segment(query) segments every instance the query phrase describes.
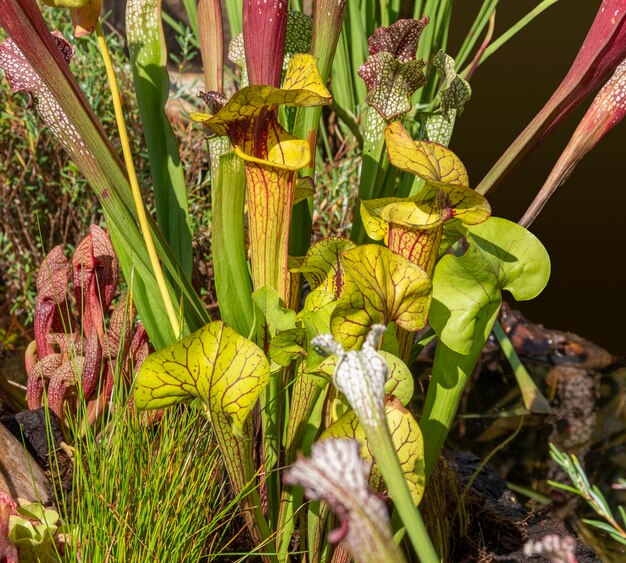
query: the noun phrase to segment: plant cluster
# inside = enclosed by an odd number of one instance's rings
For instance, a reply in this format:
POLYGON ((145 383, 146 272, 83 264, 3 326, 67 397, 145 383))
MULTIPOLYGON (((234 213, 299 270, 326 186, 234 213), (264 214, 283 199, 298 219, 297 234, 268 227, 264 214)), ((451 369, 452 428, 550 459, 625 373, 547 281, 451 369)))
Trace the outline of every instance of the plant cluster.
MULTIPOLYGON (((301 552, 314 561, 402 561, 414 551, 424 563, 440 560, 418 507, 455 416, 464 389, 497 318, 505 289, 520 301, 535 298, 549 281, 550 265, 546 249, 525 227, 494 216, 484 195, 523 154, 584 96, 568 77, 547 110, 474 191, 462 160, 448 148, 455 122, 472 95, 468 80, 481 62, 550 3, 544 2, 529 16, 489 46, 497 1, 484 3, 455 61, 446 51, 452 2, 415 2, 413 17, 400 18, 399 3, 387 13, 372 2, 317 0, 310 14, 288 11, 288 0, 244 1, 239 12, 226 2, 233 37, 227 55, 238 68, 239 88, 233 94, 225 88, 223 11, 219 0, 187 2, 204 65, 206 92, 199 93, 206 110, 190 114, 206 131, 211 173, 211 241, 215 282, 221 320, 212 320, 191 281, 193 225, 185 176, 175 136, 164 109, 169 89, 160 5, 157 0, 128 0, 126 23, 130 60, 151 173, 156 219, 146 209, 126 127, 114 69, 99 19, 99 1, 57 2, 70 8, 77 35, 95 32, 109 81, 123 155, 121 162, 69 69, 73 48, 63 36, 49 33, 34 0, 0 0, 0 23, 11 37, 0 46, 0 63, 13 90, 30 93, 35 109, 89 182, 102 206, 114 252, 154 351, 142 363, 133 386, 134 406, 143 411, 199 401, 203 405, 254 547, 265 561, 285 561, 301 552), (316 164, 329 132, 319 121, 327 105, 363 147, 358 202, 349 238, 330 236, 311 244, 316 164), (417 394, 408 364, 421 345, 435 334, 438 338, 432 374, 419 416, 407 408, 417 394), (383 25, 368 31, 367 52, 357 53, 371 15, 383 25), (407 534, 409 540, 401 550, 393 540, 407 534), (392 502, 392 515, 375 493, 392 502), (478 47, 479 37, 488 26, 487 39, 478 47), (476 45, 474 60, 462 68, 476 45)), ((605 0, 571 74, 600 86, 618 66, 625 54, 626 5, 620 0, 605 0)), ((44 338, 56 321, 68 317, 64 298, 68 278, 49 276, 51 290, 41 285, 38 354, 54 343, 44 338)), ((92 286, 78 284, 80 296, 96 295, 108 309, 106 279, 92 286)), ((617 94, 612 105, 598 104, 613 116, 598 129, 600 136, 623 115, 617 94)), ((96 310, 83 298, 87 327, 99 327, 96 310)), ((613 88, 621 88, 622 74, 616 74, 613 88)), ((592 122, 605 114, 596 108, 592 122)))
POLYGON ((99 226, 92 225, 89 233, 76 247, 71 262, 65 257, 62 245, 53 248, 41 265, 37 278, 37 294, 34 318, 34 341, 27 347, 25 360, 28 377, 26 396, 29 409, 35 409, 46 403, 52 412, 63 421, 66 405, 73 416, 78 405, 74 399, 78 393, 80 402, 86 406, 86 424, 93 425, 111 399, 114 383, 130 385, 134 376, 134 369, 139 367, 149 351, 146 332, 141 324, 134 326, 134 307, 124 298, 110 311, 117 290, 119 265, 109 238, 99 226), (72 297, 76 307, 77 315, 72 314, 72 297))
MULTIPOLYGON (((13 95, 7 82, 0 79, 0 198, 4 203, 0 208, 0 253, 3 258, 0 268, 0 284, 4 290, 0 306, 24 325, 32 324, 36 294, 36 270, 49 250, 60 244, 71 247, 82 237, 91 224, 104 225, 97 198, 91 192, 88 183, 65 152, 58 150, 58 144, 50 130, 39 126, 37 115, 29 110, 27 100, 13 95)), ((203 168, 206 152, 203 135, 177 112, 168 107, 174 133, 179 143, 192 212, 193 230, 198 240, 205 231, 210 235, 210 203, 207 191, 209 176, 203 168)), ((94 34, 81 37, 79 51, 73 60, 72 72, 107 134, 117 149, 119 142, 109 89, 102 87, 102 77, 105 71, 94 34)), ((122 38, 116 33, 110 33, 106 39, 115 62, 133 153, 137 155, 138 173, 144 186, 150 184, 149 163, 145 153, 141 121, 133 91, 132 73, 122 38)), ((66 38, 72 34, 73 26, 62 12, 43 6, 42 13, 50 29, 58 29, 66 38)), ((210 247, 199 257, 205 264, 198 264, 198 271, 203 280, 207 277, 203 270, 211 260, 210 247)), ((182 51, 179 67, 184 69, 193 52, 182 51)), ((150 190, 145 190, 146 205, 152 206, 152 196, 150 190)), ((7 38, 0 27, 0 40, 7 38)), ((208 291, 208 282, 202 287, 208 291)))
POLYGON ((18 561, 34 561, 50 563, 56 563, 72 551, 80 553, 73 531, 60 524, 59 514, 55 511, 46 508, 39 502, 18 501, 18 504, 7 494, 0 491, 0 560, 7 563, 18 563, 18 561))
MULTIPOLYGON (((13 95, 6 81, 0 82, 0 197, 3 203, 0 207, 0 253, 3 258, 0 269, 7 310, 24 324, 32 324, 36 291, 35 277, 37 268, 49 250, 58 245, 71 245, 81 238, 90 224, 99 224, 102 218, 96 197, 91 194, 88 184, 66 153, 58 150, 58 144, 50 130, 40 127, 37 116, 27 108, 27 100, 13 95)), ((72 71, 111 139, 115 139, 117 135, 112 113, 110 92, 101 85, 103 66, 98 57, 97 45, 92 37, 81 42, 82 47, 72 71)), ((129 92, 132 88, 121 42, 117 36, 110 36, 110 47, 115 52, 124 91, 129 92)), ((43 13, 51 28, 68 35, 72 30, 59 11, 46 8, 43 13)), ((131 96, 125 95, 125 103, 131 123, 137 123, 136 110, 131 96)), ((134 151, 139 152, 141 146, 139 130, 133 136, 134 151)), ((6 38, 0 29, 0 38, 6 38)))

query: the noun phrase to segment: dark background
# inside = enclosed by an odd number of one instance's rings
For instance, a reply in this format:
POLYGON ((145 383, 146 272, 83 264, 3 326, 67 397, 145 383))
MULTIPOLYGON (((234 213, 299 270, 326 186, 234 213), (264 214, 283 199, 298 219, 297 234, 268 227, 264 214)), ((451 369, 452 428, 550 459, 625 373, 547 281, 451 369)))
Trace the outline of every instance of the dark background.
MULTIPOLYGON (((552 261, 552 277, 546 289, 537 299, 515 305, 530 319, 547 327, 575 332, 619 355, 626 355, 623 326, 626 315, 626 294, 624 290, 626 251, 626 182, 624 175, 626 160, 626 120, 615 127, 580 163, 565 185, 559 189, 530 228, 546 246, 552 261)), ((484 175, 549 98, 569 69, 600 5, 600 0, 559 0, 498 51, 476 71, 472 79, 473 96, 458 120, 451 146, 467 166, 472 186, 476 186, 484 175)), ((518 221, 542 185, 591 102, 592 95, 524 162, 515 170, 489 198, 495 215, 518 221)), ((450 53, 454 54, 482 1, 468 0, 455 3, 450 53)), ((495 38, 539 2, 526 0, 502 0, 497 10, 495 38)))

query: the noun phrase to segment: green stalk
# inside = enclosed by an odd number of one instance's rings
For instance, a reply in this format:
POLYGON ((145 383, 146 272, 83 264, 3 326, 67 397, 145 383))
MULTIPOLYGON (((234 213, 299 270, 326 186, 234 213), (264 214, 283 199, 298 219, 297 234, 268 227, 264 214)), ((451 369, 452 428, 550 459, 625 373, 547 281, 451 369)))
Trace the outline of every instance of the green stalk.
POLYGON ((425 444, 425 465, 427 478, 431 473, 454 420, 465 386, 475 367, 483 347, 495 323, 501 304, 500 292, 507 289, 518 301, 532 299, 540 293, 549 280, 550 266, 547 251, 533 235, 518 225, 500 218, 491 217, 486 222, 467 228, 468 248, 462 256, 448 254, 439 260, 433 276, 433 299, 429 314, 429 321, 439 337, 433 367, 433 371, 420 421, 425 444))
POLYGON ((529 412, 547 414, 552 412, 549 402, 542 394, 531 377, 517 354, 511 341, 503 329, 499 321, 496 321, 493 327, 493 332, 500 345, 502 351, 513 370, 517 382, 521 392, 524 405, 529 412))
POLYGON ((189 20, 191 28, 196 39, 199 41, 199 35, 198 10, 196 0, 182 0, 184 8, 189 20))
MULTIPOLYGON (((318 58, 318 67, 323 83, 327 83, 329 77, 341 30, 346 3, 345 0, 317 0, 314 7, 311 48, 309 53, 318 58)), ((315 170, 317 137, 322 109, 320 105, 312 108, 301 107, 297 109, 293 131, 293 135, 298 138, 308 140, 311 157, 309 165, 301 170, 301 174, 315 179, 315 170)), ((308 251, 310 245, 312 221, 312 197, 299 203, 293 208, 289 244, 289 253, 293 256, 303 256, 308 251)))
POLYGON ((430 18, 430 23, 426 26, 421 35, 416 57, 425 59, 428 62, 433 49, 435 38, 436 24, 435 20, 440 2, 447 2, 451 0, 426 0, 421 10, 420 17, 427 16, 430 18))
POLYGON ((122 106, 114 70, 102 28, 98 20, 95 29, 101 54, 105 65, 113 102, 118 129, 129 180, 139 221, 150 260, 158 286, 174 336, 177 340, 181 335, 181 328, 176 311, 172 302, 159 261, 158 255, 153 241, 148 223, 146 211, 141 198, 141 193, 135 170, 127 132, 124 120, 122 106))
POLYGON ((323 537, 330 514, 330 509, 327 503, 320 501, 310 502, 307 509, 307 535, 307 550, 311 561, 320 562, 324 563, 328 561, 328 551, 330 547, 328 542, 323 542, 323 537))
POLYGON ((384 11, 389 12, 389 6, 387 0, 379 0, 378 3, 374 0, 367 0, 359 2, 360 12, 359 22, 363 31, 363 38, 366 39, 371 35, 381 23, 380 23, 386 16, 380 8, 382 3, 384 6, 384 11))
POLYGON ((389 9, 390 9, 392 24, 400 18, 401 4, 401 0, 391 0, 389 9))
POLYGON ((282 368, 281 370, 270 375, 270 380, 260 397, 261 415, 263 439, 263 454, 262 463, 264 484, 266 492, 267 504, 267 518, 271 529, 277 529, 280 509, 281 485, 280 474, 278 467, 280 462, 282 426, 282 421, 285 401, 280 384, 288 368, 282 368))
POLYGON ((161 3, 130 0, 127 5, 126 28, 136 96, 149 157, 157 220, 159 227, 175 253, 187 278, 191 280, 192 262, 192 235, 184 173, 178 150, 177 142, 168 118, 165 113, 165 107, 169 94, 170 79, 166 68, 167 54, 161 21, 161 3))
MULTIPOLYGON (((287 435, 285 453, 285 465, 289 466, 295 461, 297 451, 308 453, 317 433, 318 432, 307 432, 308 428, 320 428, 322 413, 325 402, 325 394, 321 394, 322 389, 309 377, 305 376, 300 372, 294 381, 291 408, 287 425, 287 435)), ((279 518, 277 528, 279 532, 278 547, 278 555, 279 561, 288 561, 287 556, 296 522, 296 510, 302 504, 303 496, 303 491, 300 487, 284 486, 281 495, 279 518)))
MULTIPOLYGON (((431 68, 430 63, 434 55, 441 49, 445 51, 446 47, 452 12, 453 0, 432 0, 427 2, 424 13, 430 17, 430 22, 425 28, 420 38, 416 57, 425 59, 431 68)), ((434 99, 439 79, 436 73, 429 72, 429 81, 419 94, 420 101, 424 104, 431 103, 434 99)))
POLYGON ((440 4, 439 11, 437 15, 437 36, 436 34, 437 42, 435 48, 432 52, 432 54, 436 54, 440 49, 446 52, 452 14, 453 2, 452 0, 448 2, 443 2, 440 4))
POLYGON ((452 425, 466 384, 477 362, 485 342, 487 338, 476 338, 469 354, 463 355, 453 351, 439 340, 437 344, 433 367, 433 371, 420 421, 420 426, 424 437, 425 455, 425 471, 427 479, 436 465, 438 457, 452 425))
POLYGON ((488 23, 492 13, 494 12, 500 0, 484 0, 484 1, 468 33, 455 58, 457 71, 459 71, 469 56, 483 32, 488 23))
POLYGON ((289 252, 289 256, 301 256, 305 255, 310 245, 312 226, 312 204, 311 197, 299 202, 293 207, 290 227, 289 252))
POLYGON ((242 32, 242 0, 225 0, 224 4, 225 4, 230 32, 231 37, 234 38, 242 32))
MULTIPOLYGON (((245 522, 255 545, 260 546, 269 541, 272 536, 263 512, 258 489, 254 484, 255 476, 253 463, 254 457, 252 449, 253 440, 252 433, 252 425, 248 420, 244 427, 244 435, 240 437, 234 435, 229 421, 222 415, 213 413, 207 408, 207 415, 210 419, 216 431, 216 437, 231 483, 234 495, 240 498, 239 502, 245 522)), ((268 561, 276 561, 276 556, 267 554, 263 554, 264 559, 268 561)))
MULTIPOLYGON (((382 185, 386 171, 389 166, 389 161, 385 151, 384 131, 386 123, 384 119, 375 108, 369 107, 367 114, 367 122, 364 135, 363 157, 358 196, 358 200, 369 200, 378 198, 377 188, 382 185)), ((360 213, 356 212, 354 217, 351 235, 351 239, 357 243, 362 243, 366 237, 360 213)))
POLYGON ((303 498, 303 492, 301 488, 287 485, 284 485, 281 492, 280 509, 277 528, 278 534, 278 541, 277 558, 280 563, 285 563, 289 561, 289 550, 297 521, 296 508, 302 504, 303 498))
POLYGON ((440 559, 433 545, 418 508, 414 504, 406 482, 405 476, 399 462, 385 418, 378 425, 368 424, 361 420, 367 438, 368 444, 382 474, 395 507, 402 520, 414 548, 419 558, 422 563, 439 563, 440 559))
POLYGON ((217 138, 209 140, 209 151, 211 156, 212 166, 216 171, 212 175, 211 192, 213 216, 212 227, 212 252, 216 292, 220 307, 221 319, 243 336, 247 336, 252 328, 254 313, 251 296, 252 288, 245 249, 244 232, 244 209, 246 189, 246 181, 243 163, 232 151, 225 153, 224 148, 228 149, 230 144, 227 138, 217 138), (217 160, 218 166, 212 165, 217 160))
POLYGON ((424 0, 414 0, 413 15, 413 19, 417 19, 421 18, 424 14, 424 0))
POLYGON ((388 6, 387 0, 379 0, 380 24, 381 26, 388 27, 392 21, 391 22, 390 6, 388 6))
MULTIPOLYGON (((368 53, 368 47, 367 38, 369 35, 360 16, 360 0, 348 0, 346 20, 349 31, 347 48, 351 58, 351 63, 355 103, 355 107, 351 108, 351 111, 358 112, 358 106, 365 97, 367 93, 364 83, 358 75, 358 70, 361 64, 365 63, 368 53)), ((373 17, 369 22, 373 23, 375 21, 373 17)))
POLYGON ((480 60, 484 52, 491 42, 495 28, 496 12, 494 11, 489 21, 488 29, 482 42, 462 78, 470 80, 474 72, 478 67, 480 63, 480 60))
MULTIPOLYGON (((213 137, 208 142, 211 171, 212 235, 212 252, 216 291, 222 319, 243 336, 249 335, 253 325, 254 313, 251 296, 252 290, 244 239, 244 212, 246 189, 246 180, 243 162, 233 153, 229 139, 225 137, 213 137)), ((200 0, 197 9, 199 39, 207 91, 223 92, 223 26, 220 0, 200 0)))
MULTIPOLYGON (((501 35, 486 48, 477 63, 479 65, 483 63, 501 47, 544 11, 559 0, 543 0, 543 1, 501 35)), ((471 66, 467 66, 460 75, 464 77, 470 67, 471 66)), ((462 63, 457 60, 457 68, 461 67, 462 63)))
POLYGON ((353 115, 357 112, 358 105, 355 81, 356 79, 361 80, 355 72, 353 72, 352 65, 350 43, 347 28, 347 24, 344 20, 343 28, 339 40, 335 60, 331 70, 332 82, 332 91, 334 102, 346 112, 353 115))

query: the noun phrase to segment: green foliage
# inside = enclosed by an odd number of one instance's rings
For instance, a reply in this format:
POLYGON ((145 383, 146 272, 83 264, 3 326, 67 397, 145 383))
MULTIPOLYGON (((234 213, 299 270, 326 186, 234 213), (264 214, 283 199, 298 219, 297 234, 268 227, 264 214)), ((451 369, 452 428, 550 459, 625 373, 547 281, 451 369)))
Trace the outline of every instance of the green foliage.
MULTIPOLYGON (((221 304, 220 311, 222 319, 241 334, 248 335, 252 329, 254 311, 251 297, 252 285, 248 269, 244 235, 245 175, 243 164, 237 156, 231 153, 220 155, 211 184, 212 208, 214 212, 214 218, 212 222, 212 253, 214 261, 216 292, 221 304)), ((209 141, 213 146, 217 143, 225 144, 221 138, 209 141)), ((214 149, 213 155, 217 155, 225 151, 214 149)))
MULTIPOLYGON (((584 523, 608 534, 612 539, 621 544, 626 545, 626 511, 623 506, 618 506, 619 518, 615 517, 604 495, 596 485, 591 485, 583 467, 577 457, 560 451, 555 445, 550 443, 550 456, 568 476, 573 486, 552 481, 548 483, 554 487, 579 496, 586 500, 589 505, 603 520, 583 519, 584 523)), ((617 487, 621 487, 624 483, 623 479, 619 479, 617 487)))
POLYGON ((439 337, 431 382, 427 393, 420 423, 424 432, 429 438, 426 444, 426 472, 430 474, 453 421, 466 384, 475 366, 481 351, 491 331, 501 304, 501 290, 508 290, 519 300, 532 299, 541 292, 547 283, 550 271, 550 261, 546 250, 536 237, 522 227, 503 219, 492 217, 480 225, 465 226, 464 231, 469 248, 463 255, 446 254, 437 264, 433 277, 433 299, 428 319, 439 337))
POLYGON ((344 294, 335 308, 331 322, 331 331, 344 346, 350 349, 359 348, 372 324, 387 324, 393 322, 409 331, 417 331, 425 325, 431 296, 432 284, 426 272, 407 259, 382 246, 372 244, 361 246, 343 253, 341 259, 343 267, 347 274, 344 294))
MULTIPOLYGON (((485 0, 456 61, 445 53, 452 10, 452 1, 414 2, 414 14, 426 18, 395 22, 402 15, 401 2, 334 2, 334 17, 316 3, 310 34, 308 16, 287 14, 288 1, 243 3, 243 27, 239 1, 226 2, 242 88, 233 93, 225 85, 219 52, 206 61, 205 76, 215 77, 215 90, 201 94, 207 113, 190 112, 207 130, 212 182, 212 219, 215 284, 223 321, 211 321, 189 280, 191 226, 197 225, 188 198, 173 131, 162 109, 167 97, 167 79, 157 3, 130 2, 130 47, 154 187, 157 223, 142 216, 143 206, 132 171, 132 158, 122 136, 126 171, 84 106, 80 93, 51 50, 47 31, 36 34, 58 73, 38 66, 44 85, 58 95, 56 106, 76 129, 81 145, 61 130, 60 138, 96 191, 107 216, 111 237, 156 351, 143 362, 134 385, 134 404, 139 410, 171 407, 158 427, 156 443, 146 447, 153 430, 144 417, 120 405, 97 440, 90 432, 77 446, 78 459, 73 502, 77 504, 75 520, 94 561, 113 537, 114 559, 138 556, 179 560, 201 558, 219 522, 217 454, 206 432, 198 433, 200 413, 206 415, 251 538, 267 561, 287 561, 300 518, 300 546, 316 561, 341 534, 326 531, 327 510, 300 511, 304 492, 281 480, 281 468, 295 463, 297 450, 324 451, 313 443, 318 438, 357 438, 361 454, 375 462, 358 468, 376 491, 389 493, 400 520, 375 531, 389 554, 400 551, 389 539, 404 526, 420 561, 438 560, 416 505, 455 417, 457 405, 500 308, 502 289, 521 300, 535 297, 547 283, 550 261, 541 243, 521 226, 491 216, 489 202, 472 190, 463 161, 447 147, 455 122, 472 93, 467 80, 483 53, 480 48, 469 72, 462 72, 498 2, 485 0), (311 246, 312 186, 320 163, 329 163, 328 176, 354 186, 358 162, 331 164, 346 145, 362 153, 358 197, 363 201, 349 240, 334 236, 311 246), (429 322, 439 337, 433 372, 420 422, 407 409, 416 390, 407 367, 416 335, 429 322), (376 351, 386 326, 385 353, 376 351), (198 525, 206 535, 190 540, 198 525), (302 302, 304 282, 313 289, 302 302), (329 104, 334 118, 321 110, 329 104), (368 244, 367 235, 383 244, 368 244)), ((185 49, 196 44, 206 54, 206 39, 221 28, 212 17, 222 9, 220 1, 208 2, 210 18, 200 20, 192 1, 185 1, 193 32, 182 39, 185 49)), ((32 0, 0 6, 19 6, 27 15, 36 12, 32 0)), ((28 15, 19 20, 26 30, 38 31, 28 15)), ((321 205, 318 214, 334 216, 338 209, 321 205)), ((334 504, 339 519, 346 518, 340 502, 334 504)), ((340 440, 327 450, 342 452, 340 440)))
POLYGON ((16 514, 9 517, 9 539, 17 548, 20 560, 27 561, 35 561, 43 563, 56 563, 67 560, 65 556, 76 545, 77 537, 75 529, 71 529, 61 524, 58 513, 54 510, 45 508, 40 502, 23 504, 16 509, 16 514))
POLYGON ((85 439, 76 443, 72 490, 64 505, 72 508, 62 516, 75 527, 80 547, 76 545, 69 559, 98 562, 111 561, 182 561, 219 560, 230 541, 237 535, 235 502, 224 488, 223 468, 210 425, 199 406, 193 405, 164 412, 160 421, 138 413, 124 404, 124 398, 120 395, 118 407, 100 432, 88 432, 85 439))
POLYGON ((132 0, 127 3, 125 22, 136 96, 152 173, 154 200, 158 225, 181 265, 184 274, 187 278, 191 277, 192 260, 191 229, 185 179, 175 136, 165 110, 165 105, 169 95, 170 81, 166 67, 167 55, 160 15, 161 9, 159 2, 141 2, 132 0))
POLYGON ((235 433, 241 433, 245 421, 269 377, 269 367, 263 352, 252 342, 241 336, 220 321, 215 321, 175 344, 150 356, 143 362, 136 383, 134 396, 136 406, 140 409, 157 409, 198 398, 204 401, 213 415, 226 418, 235 433))
POLYGON ((444 344, 460 354, 468 354, 476 338, 486 338, 501 304, 500 290, 507 290, 518 300, 528 300, 537 296, 547 284, 550 272, 549 257, 546 250, 536 237, 522 227, 504 219, 493 217, 480 225, 466 226, 466 232, 469 248, 462 256, 446 255, 437 264, 433 279, 433 302, 429 315, 430 322, 444 344))

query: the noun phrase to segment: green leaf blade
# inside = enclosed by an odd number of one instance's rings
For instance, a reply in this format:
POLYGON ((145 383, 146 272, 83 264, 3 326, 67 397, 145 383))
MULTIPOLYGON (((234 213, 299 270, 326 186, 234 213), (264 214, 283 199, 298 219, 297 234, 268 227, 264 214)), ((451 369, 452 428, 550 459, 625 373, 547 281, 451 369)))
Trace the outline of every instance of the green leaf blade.
POLYGON ((453 422, 465 386, 496 319, 502 301, 501 290, 507 289, 519 300, 533 298, 546 286, 550 272, 550 261, 546 250, 536 237, 518 225, 500 218, 491 217, 485 223, 465 227, 469 248, 462 256, 446 255, 436 265, 433 278, 433 298, 429 314, 429 321, 439 338, 436 351, 433 373, 420 423, 422 430, 429 438, 426 444, 426 473, 430 473, 453 422))
POLYGON ((168 98, 170 81, 166 66, 167 54, 161 21, 161 2, 157 0, 129 0, 126 10, 126 28, 136 95, 143 126, 146 144, 149 155, 158 225, 180 263, 185 276, 190 280, 192 264, 191 228, 184 175, 173 130, 165 113, 165 104, 168 98))
POLYGON ((461 354, 468 354, 483 322, 487 320, 490 330, 501 303, 500 290, 507 290, 518 300, 528 300, 537 296, 547 284, 550 273, 550 261, 546 250, 536 237, 522 227, 504 219, 492 217, 484 223, 466 227, 471 248, 462 256, 447 255, 442 258, 435 269, 433 283, 433 302, 429 316, 431 324, 447 347, 461 354))
POLYGON ((136 407, 141 410, 162 408, 199 398, 207 405, 214 416, 225 416, 230 422, 235 433, 241 432, 244 423, 262 391, 269 381, 269 366, 263 352, 253 343, 240 335, 220 321, 214 321, 179 342, 151 355, 143 362, 136 380, 134 394, 136 407))

